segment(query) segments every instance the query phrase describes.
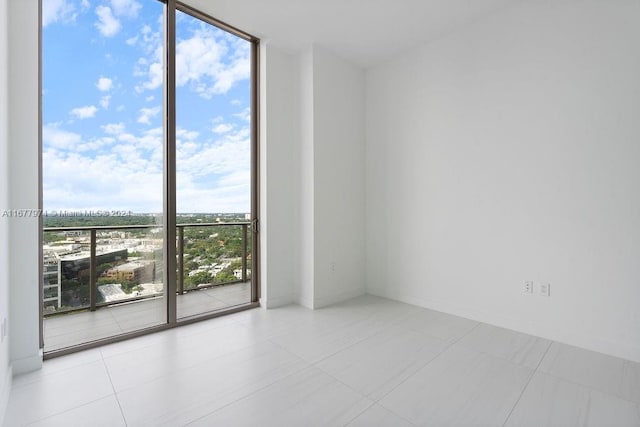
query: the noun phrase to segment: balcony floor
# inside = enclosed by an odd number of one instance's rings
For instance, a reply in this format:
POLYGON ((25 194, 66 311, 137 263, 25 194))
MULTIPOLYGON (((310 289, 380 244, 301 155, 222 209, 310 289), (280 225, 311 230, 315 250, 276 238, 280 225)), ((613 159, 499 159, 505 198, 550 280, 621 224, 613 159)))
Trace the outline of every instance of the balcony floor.
MULTIPOLYGON (((158 325, 165 322, 165 307, 164 298, 160 297, 100 308, 94 312, 84 311, 45 318, 43 328, 44 336, 45 352, 52 351, 84 343, 114 336, 158 325)), ((251 294, 250 282, 226 285, 191 292, 177 297, 177 310, 179 319, 223 309, 250 302, 251 294)))

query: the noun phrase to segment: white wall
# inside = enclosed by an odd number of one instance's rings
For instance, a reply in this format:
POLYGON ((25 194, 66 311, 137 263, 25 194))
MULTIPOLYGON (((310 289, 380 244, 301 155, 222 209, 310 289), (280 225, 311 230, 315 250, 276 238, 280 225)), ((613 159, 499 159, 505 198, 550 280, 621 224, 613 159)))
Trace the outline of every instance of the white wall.
POLYGON ((365 247, 364 242, 364 188, 364 71, 321 48, 313 47, 313 172, 314 193, 313 212, 314 236, 314 307, 321 307, 360 295, 365 294, 364 273, 365 247))
POLYGON ((313 56, 313 49, 309 47, 297 55, 295 71, 297 75, 295 81, 298 116, 299 124, 297 128, 298 161, 299 167, 296 178, 299 183, 298 188, 296 209, 299 216, 297 238, 300 265, 294 289, 294 297, 296 302, 301 305, 310 308, 314 307, 315 276, 314 271, 315 262, 314 197, 315 188, 314 171, 314 92, 313 77, 314 73, 313 56))
MULTIPOLYGON (((4 319, 8 319, 9 311, 9 271, 10 267, 9 258, 9 219, 3 215, 4 210, 9 209, 8 166, 8 119, 8 83, 7 79, 8 57, 7 2, 0 2, 0 328, 4 319)), ((9 360, 9 339, 3 337, 0 331, 0 425, 2 425, 11 386, 11 370, 9 360)))
POLYGON ((294 301, 309 308, 316 308, 364 294, 364 71, 315 46, 310 46, 301 52, 287 53, 265 41, 261 47, 261 162, 262 274, 263 304, 268 308, 294 301))
POLYGON ((297 303, 310 308, 318 308, 365 293, 364 274, 364 71, 317 46, 310 46, 296 55, 297 108, 299 125, 297 129, 298 159, 299 164, 297 209, 299 213, 298 248, 300 267, 294 289, 294 298, 297 303))
POLYGON ((636 1, 599 1, 525 2, 367 72, 367 283, 369 292, 631 359, 640 362, 640 71, 640 3, 636 1), (551 282, 551 297, 522 294, 523 281, 551 282))
POLYGON ((298 265, 295 234, 298 218, 294 201, 297 190, 297 148, 294 142, 294 128, 296 111, 294 107, 294 60, 292 56, 280 51, 265 41, 261 43, 260 78, 261 101, 260 114, 261 137, 260 142, 261 206, 260 210, 261 224, 261 257, 262 291, 261 300, 266 309, 291 303, 293 299, 293 285, 298 265))
MULTIPOLYGON (((9 38, 8 96, 9 102, 9 170, 10 206, 14 209, 39 209, 39 197, 38 136, 39 130, 38 113, 39 109, 38 44, 39 30, 37 1, 10 0, 8 4, 9 16, 8 22, 9 38)), ((10 295, 10 352, 14 375, 39 368, 42 362, 39 346, 39 266, 39 227, 37 218, 16 218, 11 220, 11 227, 9 231, 10 295)))
POLYGON ((263 302, 268 308, 293 301, 310 308, 320 307, 364 293, 364 71, 315 46, 310 46, 301 52, 287 53, 263 41, 261 63, 261 120, 261 181, 263 198, 261 202, 262 230, 263 302))

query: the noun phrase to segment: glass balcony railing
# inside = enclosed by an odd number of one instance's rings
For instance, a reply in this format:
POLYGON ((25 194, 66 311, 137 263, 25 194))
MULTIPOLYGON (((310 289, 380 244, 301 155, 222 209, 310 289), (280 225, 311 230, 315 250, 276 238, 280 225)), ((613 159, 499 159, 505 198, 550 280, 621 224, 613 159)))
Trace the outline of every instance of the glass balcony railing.
MULTIPOLYGON (((94 311, 101 307, 111 306, 162 297, 165 291, 163 280, 164 273, 162 228, 157 225, 111 225, 107 226, 44 227, 43 268, 43 314, 45 318, 75 311, 94 311)), ((176 274, 177 294, 182 295, 195 291, 251 281, 251 241, 249 232, 250 222, 177 224, 176 229, 177 270, 176 274)))

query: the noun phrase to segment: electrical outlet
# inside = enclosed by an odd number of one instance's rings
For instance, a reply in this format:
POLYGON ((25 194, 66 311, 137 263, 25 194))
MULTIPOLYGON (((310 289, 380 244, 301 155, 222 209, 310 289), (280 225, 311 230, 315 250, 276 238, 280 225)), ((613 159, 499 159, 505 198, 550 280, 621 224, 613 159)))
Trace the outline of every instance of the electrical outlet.
POLYGON ((2 322, 0 334, 1 338, 0 342, 3 342, 7 334, 7 321, 6 317, 5 317, 2 322))
POLYGON ((330 264, 330 269, 333 274, 336 270, 336 262, 334 261, 333 260, 330 264))
POLYGON ((525 281, 523 285, 523 293, 530 294, 532 294, 533 293, 534 283, 533 281, 525 281))
POLYGON ((539 287, 539 291, 540 295, 548 297, 550 296, 550 283, 540 283, 539 287))

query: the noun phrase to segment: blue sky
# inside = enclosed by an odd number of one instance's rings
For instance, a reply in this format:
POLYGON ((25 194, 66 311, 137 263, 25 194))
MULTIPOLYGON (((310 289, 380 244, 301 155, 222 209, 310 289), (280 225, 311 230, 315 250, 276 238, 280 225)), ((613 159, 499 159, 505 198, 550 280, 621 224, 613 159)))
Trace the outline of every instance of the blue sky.
MULTIPOLYGON (((156 0, 43 0, 43 193, 45 210, 124 210, 136 212, 160 212, 162 208, 162 163, 163 41, 162 24, 163 4, 156 0)), ((250 43, 180 12, 177 17, 176 66, 177 96, 177 212, 250 212, 250 43)))

